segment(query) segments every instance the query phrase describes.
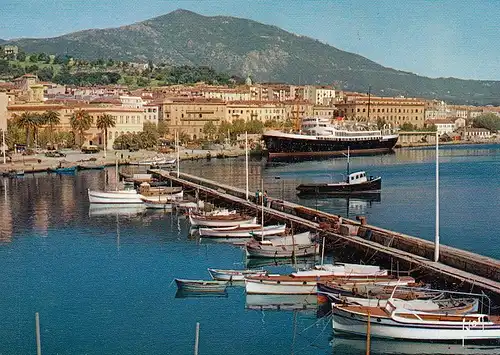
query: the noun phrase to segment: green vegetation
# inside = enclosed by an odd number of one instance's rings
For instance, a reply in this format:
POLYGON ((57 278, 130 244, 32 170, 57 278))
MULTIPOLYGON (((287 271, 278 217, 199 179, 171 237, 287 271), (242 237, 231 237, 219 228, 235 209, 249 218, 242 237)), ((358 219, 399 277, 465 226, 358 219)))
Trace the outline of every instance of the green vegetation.
POLYGON ((70 124, 73 130, 79 132, 79 145, 82 146, 84 142, 84 132, 88 130, 92 126, 93 120, 91 116, 85 111, 80 109, 74 112, 70 119, 70 124))
POLYGON ((97 118, 96 124, 97 128, 103 131, 104 131, 104 140, 105 144, 107 144, 108 134, 108 129, 116 126, 116 120, 114 116, 107 114, 103 114, 97 118))
POLYGON ((116 149, 132 149, 130 148, 148 149, 155 148, 158 143, 158 128, 154 123, 150 122, 145 122, 143 125, 143 131, 136 133, 130 133, 121 135, 115 139, 113 147, 116 149))
MULTIPOLYGON (((156 64, 163 63, 170 65, 189 65, 193 67, 211 67, 218 72, 234 73, 243 76, 250 74, 258 81, 273 82, 334 84, 338 89, 365 92, 371 85, 373 95, 437 98, 453 103, 463 103, 477 105, 500 105, 500 81, 463 80, 454 78, 439 78, 433 79, 385 67, 359 55, 345 52, 314 39, 289 33, 279 28, 244 19, 220 16, 208 17, 184 10, 177 11, 136 24, 113 29, 103 29, 79 32, 48 39, 21 39, 9 42, 31 53, 40 52, 59 54, 50 64, 45 64, 47 57, 30 64, 39 66, 70 63, 63 54, 101 64, 109 69, 118 61, 141 62, 146 58, 156 64), (108 60, 98 58, 114 58, 108 60)), ((154 70, 146 75, 124 74, 123 82, 139 86, 188 82, 201 78, 194 72, 187 75, 175 72, 172 76, 166 72, 154 70)), ((217 77, 209 73, 206 82, 225 83, 227 76, 217 77)))
POLYGON ((500 130, 500 117, 493 113, 487 113, 478 116, 474 118, 473 123, 473 127, 480 128, 484 128, 489 130, 490 132, 495 133, 500 130))

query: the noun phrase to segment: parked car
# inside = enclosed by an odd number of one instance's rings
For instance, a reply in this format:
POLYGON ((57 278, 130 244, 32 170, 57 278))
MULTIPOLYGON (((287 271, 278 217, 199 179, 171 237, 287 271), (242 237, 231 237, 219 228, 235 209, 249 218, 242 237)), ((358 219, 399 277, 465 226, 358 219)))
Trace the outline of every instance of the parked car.
POLYGON ((66 154, 58 151, 48 151, 50 152, 46 152, 45 155, 47 157, 66 157, 66 154))
POLYGON ((98 153, 100 149, 97 146, 93 145, 84 145, 86 146, 82 146, 81 151, 86 154, 98 153))

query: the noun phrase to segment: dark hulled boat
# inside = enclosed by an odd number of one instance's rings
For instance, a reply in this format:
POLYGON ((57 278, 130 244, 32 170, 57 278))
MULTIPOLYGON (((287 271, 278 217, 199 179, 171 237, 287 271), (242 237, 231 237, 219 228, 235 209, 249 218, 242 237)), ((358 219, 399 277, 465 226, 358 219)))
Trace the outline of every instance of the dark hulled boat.
POLYGON ((367 177, 365 171, 361 171, 350 174, 346 180, 344 181, 334 183, 302 184, 296 187, 300 194, 346 194, 365 193, 368 191, 378 192, 381 188, 381 177, 372 177, 374 176, 367 177))
POLYGON ((374 176, 367 177, 366 172, 362 171, 351 173, 349 168, 350 160, 350 147, 347 148, 347 177, 344 181, 329 183, 319 183, 301 184, 296 188, 299 192, 299 194, 316 194, 326 195, 330 194, 335 195, 340 195, 344 194, 349 195, 358 193, 365 194, 368 192, 378 192, 381 188, 381 177, 372 177, 374 176))
POLYGON ((264 141, 270 158, 275 157, 297 157, 320 156, 329 156, 340 155, 349 148, 353 154, 380 153, 392 151, 397 142, 399 136, 396 132, 389 128, 380 130, 372 130, 368 127, 357 123, 342 123, 332 124, 330 120, 326 118, 304 118, 302 124, 300 133, 287 133, 279 131, 269 131, 264 133, 262 138, 264 141))

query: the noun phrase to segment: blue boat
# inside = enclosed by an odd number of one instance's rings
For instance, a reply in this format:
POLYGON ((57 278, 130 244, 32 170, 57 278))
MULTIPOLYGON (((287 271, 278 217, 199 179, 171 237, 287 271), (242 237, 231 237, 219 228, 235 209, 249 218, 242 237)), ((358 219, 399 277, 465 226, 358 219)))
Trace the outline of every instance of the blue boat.
POLYGON ((54 172, 60 174, 74 174, 76 171, 76 166, 72 166, 74 167, 63 167, 53 168, 49 169, 50 172, 54 172))

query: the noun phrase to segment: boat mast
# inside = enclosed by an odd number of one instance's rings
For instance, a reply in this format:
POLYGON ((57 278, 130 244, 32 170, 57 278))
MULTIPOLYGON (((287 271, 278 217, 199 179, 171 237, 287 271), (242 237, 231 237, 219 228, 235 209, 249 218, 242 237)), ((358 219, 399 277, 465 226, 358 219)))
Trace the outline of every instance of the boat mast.
POLYGON ((434 259, 435 263, 439 261, 439 256, 440 252, 439 249, 440 245, 439 228, 440 227, 439 220, 439 147, 438 142, 439 138, 437 130, 436 132, 436 210, 435 215, 436 213, 435 228, 435 242, 434 259))
POLYGON ((349 179, 350 169, 350 148, 348 145, 347 156, 347 179, 349 179))
POLYGON ((118 191, 119 178, 118 167, 118 156, 116 152, 115 157, 115 174, 116 178, 115 183, 115 191, 118 191))
POLYGON ((261 180, 261 219, 261 241, 265 240, 264 239, 264 235, 263 231, 264 225, 264 186, 263 177, 261 180))
POLYGON ((248 135, 246 131, 245 133, 245 153, 246 173, 246 199, 248 202, 249 198, 249 163, 248 144, 248 135))

